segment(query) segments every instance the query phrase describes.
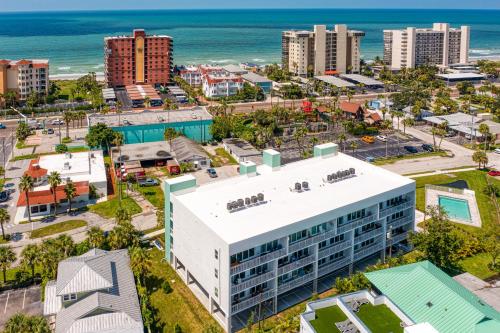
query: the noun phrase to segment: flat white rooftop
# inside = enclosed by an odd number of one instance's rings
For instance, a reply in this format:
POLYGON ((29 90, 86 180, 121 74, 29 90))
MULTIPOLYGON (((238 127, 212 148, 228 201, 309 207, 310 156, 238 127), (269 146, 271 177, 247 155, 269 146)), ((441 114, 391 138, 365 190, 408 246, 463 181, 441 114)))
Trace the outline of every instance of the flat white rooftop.
MULTIPOLYGON (((276 172, 264 165, 258 167, 258 175, 253 177, 243 175, 201 186, 194 191, 176 195, 179 201, 225 241, 230 244, 278 229, 307 219, 407 185, 410 192, 415 181, 338 152, 338 155, 325 158, 313 158, 281 166, 276 172), (259 205, 232 212, 227 209, 228 202, 253 196, 259 193, 264 194, 264 201, 259 205), (325 182, 327 175, 354 167, 357 176, 334 183, 325 182), (308 181, 310 190, 299 193, 292 191, 295 183, 308 181)), ((354 204, 353 211, 357 208, 354 204)))

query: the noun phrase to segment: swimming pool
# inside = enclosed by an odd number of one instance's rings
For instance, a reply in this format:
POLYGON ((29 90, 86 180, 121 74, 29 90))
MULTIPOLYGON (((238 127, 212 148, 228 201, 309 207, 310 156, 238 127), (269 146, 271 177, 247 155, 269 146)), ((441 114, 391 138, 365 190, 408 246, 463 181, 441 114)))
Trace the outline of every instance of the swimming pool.
POLYGON ((446 212, 451 219, 461 220, 462 221, 471 222, 471 216, 468 201, 466 200, 444 196, 439 196, 439 204, 446 212))

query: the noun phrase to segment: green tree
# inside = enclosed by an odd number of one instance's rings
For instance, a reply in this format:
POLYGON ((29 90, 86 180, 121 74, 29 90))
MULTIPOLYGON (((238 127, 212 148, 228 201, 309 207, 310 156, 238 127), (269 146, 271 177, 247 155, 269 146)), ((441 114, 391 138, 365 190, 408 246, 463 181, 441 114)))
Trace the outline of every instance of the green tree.
POLYGON ((65 111, 62 118, 65 124, 66 128, 66 138, 69 138, 69 128, 70 122, 74 119, 74 115, 73 113, 69 111, 65 111))
POLYGON ((65 191, 66 198, 68 201, 69 208, 68 211, 71 212, 72 208, 72 201, 77 195, 77 189, 73 182, 74 181, 68 180, 64 188, 64 193, 65 191))
POLYGON ((482 164, 485 168, 488 163, 488 158, 485 152, 483 151, 475 151, 472 156, 472 160, 476 163, 478 163, 478 168, 480 169, 482 164))
POLYGON ((33 191, 34 185, 34 181, 32 177, 26 174, 22 176, 18 185, 19 189, 19 191, 24 193, 26 200, 26 204, 28 215, 28 221, 31 222, 31 210, 29 198, 29 192, 33 191))
POLYGON ((442 268, 457 268, 460 257, 459 255, 464 244, 463 239, 450 222, 446 213, 439 205, 434 207, 429 207, 426 211, 426 215, 431 217, 424 223, 422 232, 416 233, 411 233, 409 239, 416 249, 424 253, 427 259, 442 268))
POLYGON ((145 281, 146 277, 150 274, 150 272, 152 265, 151 253, 145 249, 137 246, 129 248, 130 262, 130 266, 134 274, 139 282, 142 286, 146 286, 145 281))
POLYGON ((2 232, 2 236, 4 240, 6 239, 4 229, 4 223, 10 221, 10 216, 6 209, 4 208, 0 208, 0 224, 2 232))
POLYGON ((16 313, 5 323, 5 327, 2 333, 18 333, 22 332, 29 333, 51 333, 51 330, 45 318, 41 316, 29 316, 25 314, 21 313, 16 313))
POLYGON ((34 281, 35 273, 35 266, 42 261, 40 261, 40 248, 35 244, 29 244, 24 247, 24 248, 21 253, 21 266, 26 267, 24 268, 30 269, 32 278, 34 281))
POLYGON ((99 123, 93 126, 90 126, 89 131, 85 138, 85 141, 88 146, 92 148, 102 148, 107 152, 109 151, 109 147, 118 135, 122 134, 114 131, 106 125, 101 123, 99 123))
POLYGON ((62 253, 64 258, 68 257, 73 253, 75 248, 75 244, 73 240, 69 235, 65 234, 62 234, 55 238, 55 242, 56 246, 62 253))
POLYGON ((117 224, 128 223, 129 223, 132 221, 132 217, 128 209, 127 209, 123 207, 119 207, 116 211, 115 216, 115 220, 117 224))
POLYGON ((483 141, 484 147, 484 151, 486 152, 488 148, 488 144, 489 142, 488 138, 491 136, 490 129, 488 125, 484 123, 483 123, 479 125, 479 131, 484 139, 484 143, 483 141))
POLYGON ((358 147, 358 145, 356 141, 351 141, 349 145, 352 150, 353 155, 355 151, 358 147))
POLYGON ((105 238, 104 233, 99 227, 95 226, 94 226, 87 231, 87 236, 89 243, 92 248, 103 248, 105 243, 105 238))
POLYGON ((24 141, 30 134, 31 136, 31 130, 26 122, 20 122, 16 130, 16 136, 17 140, 22 141, 24 141))
POLYGON ((50 187, 50 189, 53 195, 54 213, 54 218, 57 214, 57 205, 58 207, 57 196, 56 191, 58 186, 62 183, 62 180, 60 174, 56 171, 54 171, 49 174, 48 179, 48 183, 50 187))
POLYGON ((487 226, 483 228, 482 234, 480 240, 481 238, 481 243, 484 250, 491 258, 492 261, 490 269, 496 271, 499 269, 498 265, 497 260, 500 255, 500 226, 498 223, 494 223, 487 226))
POLYGON ((14 252, 10 246, 6 246, 8 247, 0 247, 0 269, 2 269, 4 283, 6 283, 7 282, 6 277, 6 270, 15 262, 16 258, 16 256, 14 252))
POLYGON ((205 327, 204 328, 202 333, 221 333, 222 331, 219 327, 213 324, 211 324, 205 327))
POLYGON ((40 246, 40 261, 43 262, 42 269, 42 277, 47 280, 55 279, 59 262, 65 258, 64 253, 61 249, 59 243, 54 239, 45 239, 40 246))
POLYGON ((108 236, 109 240, 109 244, 112 249, 120 249, 127 248, 133 246, 138 246, 140 242, 140 238, 139 234, 136 230, 131 223, 126 223, 126 222, 119 225, 115 226, 108 236))

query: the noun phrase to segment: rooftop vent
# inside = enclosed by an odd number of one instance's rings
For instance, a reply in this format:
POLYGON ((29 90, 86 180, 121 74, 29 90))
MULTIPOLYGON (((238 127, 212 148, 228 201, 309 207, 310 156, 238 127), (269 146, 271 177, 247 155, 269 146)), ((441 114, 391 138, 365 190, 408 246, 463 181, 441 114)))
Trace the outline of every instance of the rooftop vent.
POLYGON ((249 197, 237 199, 238 200, 228 202, 226 205, 227 210, 230 212, 238 211, 243 209, 257 205, 264 202, 264 194, 260 193, 257 194, 249 197))
POLYGON ((296 182, 295 185, 294 189, 297 191, 301 191, 302 189, 302 187, 300 183, 298 182, 296 182))
POLYGON ((345 170, 340 170, 331 174, 326 175, 326 182, 332 183, 335 182, 343 180, 349 178, 354 177, 356 173, 354 168, 350 168, 345 170))
POLYGON ((303 181, 302 184, 302 188, 305 190, 309 190, 309 183, 307 181, 303 181))

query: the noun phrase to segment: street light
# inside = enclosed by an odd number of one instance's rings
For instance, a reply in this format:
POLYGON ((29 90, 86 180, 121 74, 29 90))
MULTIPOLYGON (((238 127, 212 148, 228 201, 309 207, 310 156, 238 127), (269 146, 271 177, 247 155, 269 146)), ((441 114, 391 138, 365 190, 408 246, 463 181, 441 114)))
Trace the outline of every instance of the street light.
MULTIPOLYGON (((386 235, 386 238, 388 242, 389 246, 389 259, 391 258, 392 252, 392 226, 389 226, 389 230, 386 235)), ((384 261, 385 263, 385 260, 384 261)))

